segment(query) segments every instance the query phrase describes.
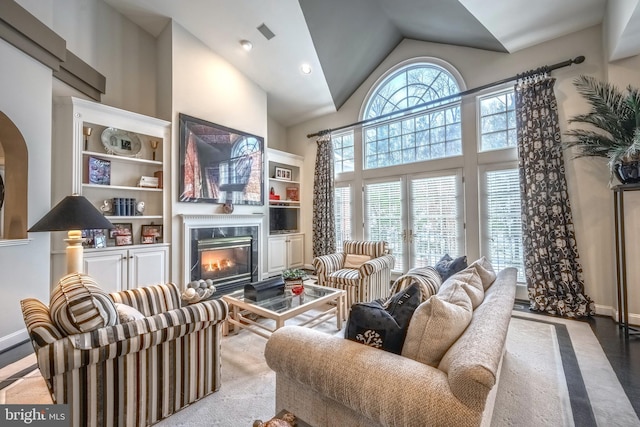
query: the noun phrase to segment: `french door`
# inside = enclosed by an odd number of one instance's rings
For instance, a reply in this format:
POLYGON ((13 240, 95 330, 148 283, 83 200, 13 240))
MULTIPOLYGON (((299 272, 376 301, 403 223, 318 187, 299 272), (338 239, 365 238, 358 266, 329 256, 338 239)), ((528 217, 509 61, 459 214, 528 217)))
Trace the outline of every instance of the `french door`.
POLYGON ((384 240, 388 242, 396 261, 394 269, 394 273, 403 273, 414 267, 433 265, 446 253, 453 257, 464 255, 464 214, 461 170, 450 170, 436 173, 405 175, 382 179, 368 180, 364 181, 364 235, 367 240, 384 240))

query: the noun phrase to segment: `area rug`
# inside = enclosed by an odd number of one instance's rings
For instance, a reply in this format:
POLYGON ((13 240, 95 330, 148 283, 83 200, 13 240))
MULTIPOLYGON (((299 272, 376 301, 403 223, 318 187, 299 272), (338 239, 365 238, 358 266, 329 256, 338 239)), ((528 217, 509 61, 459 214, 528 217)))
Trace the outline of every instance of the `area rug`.
MULTIPOLYGON (((544 316, 525 312, 513 311, 491 425, 496 427, 517 426, 640 426, 640 421, 588 323, 544 316)), ((266 339, 245 331, 222 338, 222 385, 220 390, 155 425, 163 427, 184 426, 251 426, 255 419, 265 420, 273 416, 275 399, 274 374, 266 365, 263 355, 266 339)), ((51 403, 45 384, 34 365, 35 357, 28 357, 0 371, 0 403, 51 403)), ((325 333, 338 334, 334 323, 327 322, 316 327, 325 333)))

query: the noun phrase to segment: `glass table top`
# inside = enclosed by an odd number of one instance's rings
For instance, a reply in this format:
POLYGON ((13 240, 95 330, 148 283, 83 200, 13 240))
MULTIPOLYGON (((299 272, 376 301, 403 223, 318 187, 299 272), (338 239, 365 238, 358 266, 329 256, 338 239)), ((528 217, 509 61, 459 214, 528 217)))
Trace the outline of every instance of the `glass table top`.
POLYGON ((243 289, 238 290, 226 295, 225 296, 277 313, 283 313, 289 310, 331 295, 338 293, 340 290, 309 284, 304 284, 304 292, 299 295, 293 295, 289 290, 280 295, 258 301, 254 301, 250 299, 245 298, 243 289))

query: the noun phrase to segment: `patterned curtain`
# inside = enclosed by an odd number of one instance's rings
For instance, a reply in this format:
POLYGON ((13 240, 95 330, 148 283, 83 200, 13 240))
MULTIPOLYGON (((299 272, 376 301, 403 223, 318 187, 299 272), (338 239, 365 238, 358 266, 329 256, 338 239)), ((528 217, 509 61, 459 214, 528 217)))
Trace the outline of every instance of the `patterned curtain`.
POLYGON ((313 256, 316 257, 324 255, 336 253, 335 240, 334 190, 334 169, 333 148, 330 135, 323 135, 318 138, 317 143, 317 150, 314 181, 313 198, 313 256))
POLYGON ((524 261, 531 310, 542 311, 556 315, 578 318, 595 314, 593 301, 584 292, 583 272, 580 266, 564 169, 564 161, 558 122, 557 103, 554 92, 555 78, 541 77, 517 85, 515 89, 517 131, 523 231, 524 261))

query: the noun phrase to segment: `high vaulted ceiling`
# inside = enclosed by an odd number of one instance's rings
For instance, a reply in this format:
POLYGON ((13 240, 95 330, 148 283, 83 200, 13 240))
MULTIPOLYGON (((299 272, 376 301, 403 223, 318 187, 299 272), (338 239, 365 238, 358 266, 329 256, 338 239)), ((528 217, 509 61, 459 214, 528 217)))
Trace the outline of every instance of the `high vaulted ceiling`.
POLYGON ((399 0, 192 0, 186 1, 164 0, 103 0, 154 36, 159 34, 171 18, 259 85, 267 92, 268 114, 284 126, 289 126, 338 109, 387 55, 405 38, 458 45, 503 52, 512 52, 602 23, 607 14, 612 15, 616 26, 609 44, 610 60, 640 54, 640 0, 608 0, 572 0, 399 0), (265 24, 276 36, 268 40, 257 28, 265 24), (244 39, 252 41, 253 51, 245 52, 238 43, 244 39), (306 76, 299 71, 303 62, 312 66, 312 73, 306 76))

